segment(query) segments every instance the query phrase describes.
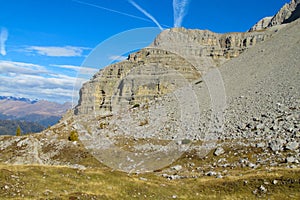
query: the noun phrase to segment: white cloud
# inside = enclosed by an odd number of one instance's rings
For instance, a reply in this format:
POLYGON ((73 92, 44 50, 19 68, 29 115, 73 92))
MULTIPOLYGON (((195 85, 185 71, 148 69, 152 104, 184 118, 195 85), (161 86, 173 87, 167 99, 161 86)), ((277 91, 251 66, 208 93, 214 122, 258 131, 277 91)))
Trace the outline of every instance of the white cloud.
POLYGON ((51 66, 52 66, 65 69, 70 69, 75 71, 79 71, 81 67, 81 66, 67 65, 56 65, 52 64, 51 66))
POLYGON ((116 56, 110 56, 109 59, 113 61, 122 61, 127 59, 129 57, 124 56, 120 56, 114 55, 116 56))
MULTIPOLYGON (((0 61, 0 90, 2 94, 14 96, 21 96, 26 97, 32 99, 46 99, 52 101, 60 102, 71 101, 72 98, 77 99, 78 97, 78 90, 83 82, 88 80, 81 77, 73 77, 57 73, 53 73, 42 66, 30 63, 15 62, 7 61, 0 61), (76 89, 75 93, 73 92, 74 88, 76 89)), ((77 69, 75 65, 74 67, 77 69)))
POLYGON ((182 23, 183 19, 185 16, 187 12, 188 5, 190 1, 191 0, 173 0, 173 4, 174 20, 174 27, 180 27, 182 23))
POLYGON ((8 33, 7 29, 3 28, 1 29, 0 38, 0 54, 4 56, 6 55, 6 48, 5 43, 8 38, 8 33))
POLYGON ((74 94, 76 100, 78 97, 78 91, 73 93, 73 89, 75 82, 81 83, 81 84, 87 80, 82 80, 75 77, 71 77, 62 75, 53 76, 49 77, 45 77, 38 75, 27 75, 17 74, 14 76, 1 76, 0 74, 0 79, 2 83, 0 86, 1 93, 8 93, 12 96, 22 96, 27 97, 33 99, 44 99, 61 102, 70 101, 72 100, 74 94))
POLYGON ((135 7, 141 12, 155 23, 159 28, 159 29, 163 30, 162 26, 161 26, 157 20, 150 14, 145 10, 142 8, 132 0, 128 0, 130 4, 131 4, 135 7))
POLYGON ((46 46, 31 46, 26 48, 27 51, 35 53, 42 55, 48 56, 59 57, 69 57, 82 56, 82 54, 84 50, 88 50, 89 48, 82 47, 66 46, 62 47, 46 46))
POLYGON ((46 74, 47 72, 46 68, 40 65, 38 65, 30 63, 16 62, 0 60, 0 73, 3 74, 42 74, 46 74))
POLYGON ((87 75, 91 75, 91 76, 95 74, 95 73, 99 71, 99 69, 87 67, 81 66, 65 65, 50 65, 52 66, 65 69, 69 69, 74 71, 78 71, 76 72, 87 75))

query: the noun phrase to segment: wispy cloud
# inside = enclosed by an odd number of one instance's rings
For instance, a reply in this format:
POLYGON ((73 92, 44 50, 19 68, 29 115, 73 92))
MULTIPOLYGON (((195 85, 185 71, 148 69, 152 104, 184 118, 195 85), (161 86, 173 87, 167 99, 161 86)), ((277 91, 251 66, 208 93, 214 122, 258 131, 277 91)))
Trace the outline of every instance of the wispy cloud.
POLYGON ((163 30, 162 26, 161 26, 157 20, 150 14, 145 10, 142 8, 132 0, 128 0, 130 4, 131 4, 135 7, 146 16, 150 19, 157 25, 159 29, 163 30))
POLYGON ((31 47, 27 47, 26 50, 27 51, 41 55, 56 57, 69 57, 82 56, 84 50, 88 50, 89 48, 82 47, 68 46, 61 47, 49 46, 29 46, 31 47))
POLYGON ((0 74, 4 75, 5 73, 6 75, 13 74, 44 74, 48 73, 48 72, 44 66, 43 68, 43 66, 30 63, 16 62, 0 60, 0 74))
POLYGON ((0 54, 4 56, 6 55, 6 48, 5 44, 7 39, 8 39, 8 32, 6 28, 2 28, 1 30, 0 37, 0 54))
POLYGON ((129 17, 145 21, 151 22, 152 21, 145 18, 137 16, 123 12, 115 10, 101 6, 94 4, 89 3, 87 2, 76 0, 72 0, 72 1, 83 5, 87 5, 93 7, 104 10, 115 13, 123 15, 129 17))
POLYGON ((73 90, 73 84, 75 80, 62 78, 49 78, 41 76, 35 75, 22 75, 18 74, 13 77, 4 77, 0 76, 0 78, 4 83, 0 85, 1 93, 5 94, 9 96, 19 96, 26 97, 32 99, 44 99, 57 102, 61 102, 61 103, 72 100, 73 90))
POLYGON ((116 62, 125 60, 129 57, 124 56, 120 56, 114 55, 115 56, 110 56, 109 59, 113 61, 118 61, 116 62))
POLYGON ((186 14, 188 9, 188 5, 190 1, 191 0, 173 0, 173 4, 174 20, 174 27, 180 27, 182 24, 183 18, 184 18, 186 14))
POLYGON ((69 69, 77 72, 83 74, 87 75, 91 75, 91 76, 97 72, 98 70, 99 72, 99 69, 87 67, 81 66, 65 65, 53 65, 55 64, 51 65, 52 66, 64 69, 69 69))

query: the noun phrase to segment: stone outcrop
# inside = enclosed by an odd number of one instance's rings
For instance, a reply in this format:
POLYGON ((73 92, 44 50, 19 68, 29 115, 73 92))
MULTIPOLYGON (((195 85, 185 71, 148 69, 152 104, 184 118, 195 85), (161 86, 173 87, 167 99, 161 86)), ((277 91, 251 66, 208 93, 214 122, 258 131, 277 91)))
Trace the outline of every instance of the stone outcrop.
POLYGON ((197 69, 203 73, 207 72, 210 68, 219 66, 229 60, 238 56, 247 49, 259 43, 264 41, 270 37, 274 34, 274 30, 267 31, 263 33, 258 32, 248 33, 234 33, 220 34, 216 33, 206 30, 190 30, 183 28, 174 28, 163 31, 155 40, 151 46, 162 49, 170 51, 182 56, 194 65, 197 69))
POLYGON ((127 60, 106 67, 95 75, 89 82, 85 83, 80 91, 80 98, 79 103, 75 110, 75 114, 86 114, 95 113, 98 115, 108 115, 112 113, 114 108, 121 106, 130 106, 154 99, 156 97, 173 91, 185 82, 179 76, 183 76, 189 83, 197 80, 211 68, 220 66, 227 61, 238 56, 247 49, 270 38, 276 31, 274 29, 263 32, 239 33, 218 34, 207 30, 190 30, 182 28, 173 28, 162 32, 149 47, 130 55, 127 60))
POLYGON ((292 22, 300 17, 300 0, 292 0, 289 4, 285 4, 276 15, 272 17, 268 17, 264 18, 261 20, 250 29, 249 31, 257 31, 266 29, 266 28, 274 26, 292 22))
POLYGON ((79 103, 75 110, 75 114, 86 114, 97 113, 97 115, 108 115, 112 113, 114 108, 121 106, 130 107, 155 98, 159 96, 170 92, 186 83, 195 81, 201 77, 200 73, 191 63, 179 56, 164 50, 153 48, 147 48, 129 56, 128 60, 108 66, 96 74, 94 76, 92 80, 84 84, 80 91, 80 98, 79 103))
POLYGON ((299 18, 299 10, 300 0, 292 0, 289 4, 285 4, 280 10, 272 19, 270 22, 269 27, 282 24, 285 23, 293 21, 291 20, 296 20, 295 15, 298 15, 299 18), (293 18, 295 19, 292 19, 293 18))
POLYGON ((268 27, 270 23, 273 18, 274 17, 266 17, 264 18, 259 21, 249 30, 250 32, 255 31, 263 30, 267 28, 268 27))

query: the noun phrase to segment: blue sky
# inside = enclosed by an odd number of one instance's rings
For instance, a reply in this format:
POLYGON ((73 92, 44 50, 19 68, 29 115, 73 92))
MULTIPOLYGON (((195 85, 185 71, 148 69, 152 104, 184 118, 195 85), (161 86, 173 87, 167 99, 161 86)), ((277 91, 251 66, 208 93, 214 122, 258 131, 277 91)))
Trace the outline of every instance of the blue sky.
POLYGON ((78 93, 79 85, 105 65, 116 60, 123 58, 118 50, 123 48, 130 51, 147 46, 162 29, 180 26, 188 28, 207 29, 218 33, 246 31, 259 20, 264 17, 274 15, 288 0, 259 0, 246 1, 231 0, 225 1, 218 0, 212 1, 188 0, 84 0, 0 0, 0 82, 0 96, 9 96, 24 97, 34 99, 44 99, 59 102, 72 101, 72 97, 78 93), (141 40, 138 46, 130 46, 126 39, 122 39, 122 44, 111 40, 125 31, 138 29, 146 27, 157 27, 145 37, 134 37, 131 42, 138 42, 135 40, 141 40), (97 45, 101 57, 106 50, 111 52, 105 62, 88 66, 82 70, 81 66, 97 45), (110 49, 103 45, 108 38, 110 49), (75 82, 77 85, 73 93, 75 82))

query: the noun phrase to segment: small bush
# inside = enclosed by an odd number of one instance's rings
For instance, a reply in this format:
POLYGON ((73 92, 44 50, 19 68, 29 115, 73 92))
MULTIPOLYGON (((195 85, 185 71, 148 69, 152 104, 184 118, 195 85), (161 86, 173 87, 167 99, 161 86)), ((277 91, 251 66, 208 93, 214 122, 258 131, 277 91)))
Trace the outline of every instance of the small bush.
POLYGON ((188 144, 192 141, 188 139, 187 139, 183 139, 182 142, 182 144, 188 144))
POLYGON ((100 129, 105 129, 107 127, 107 123, 105 122, 101 122, 99 126, 100 126, 100 129))
POLYGON ((72 130, 70 133, 70 135, 68 139, 70 140, 68 141, 78 141, 78 134, 76 130, 72 130))

